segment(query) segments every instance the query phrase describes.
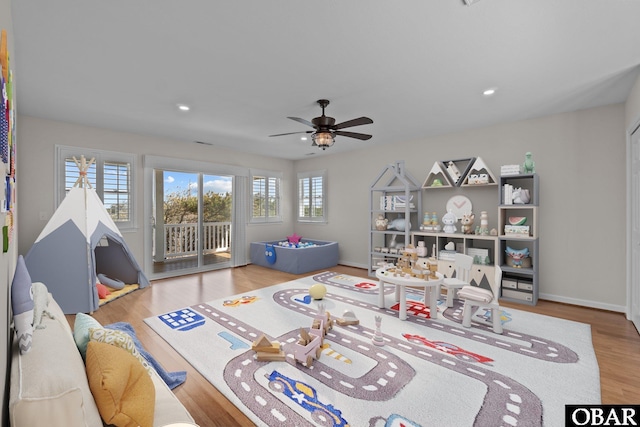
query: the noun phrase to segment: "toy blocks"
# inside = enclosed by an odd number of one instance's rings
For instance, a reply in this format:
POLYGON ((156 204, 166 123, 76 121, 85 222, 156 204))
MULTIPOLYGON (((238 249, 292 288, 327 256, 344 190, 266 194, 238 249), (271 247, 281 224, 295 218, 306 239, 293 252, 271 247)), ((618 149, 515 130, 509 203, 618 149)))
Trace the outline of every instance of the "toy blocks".
POLYGON ((251 349, 256 352, 256 359, 259 361, 284 361, 286 356, 284 352, 281 348, 280 343, 276 341, 271 342, 263 333, 257 340, 253 342, 251 349))
POLYGON ((342 318, 338 318, 334 321, 340 326, 357 325, 359 324, 359 320, 356 316, 352 310, 345 310, 342 318))

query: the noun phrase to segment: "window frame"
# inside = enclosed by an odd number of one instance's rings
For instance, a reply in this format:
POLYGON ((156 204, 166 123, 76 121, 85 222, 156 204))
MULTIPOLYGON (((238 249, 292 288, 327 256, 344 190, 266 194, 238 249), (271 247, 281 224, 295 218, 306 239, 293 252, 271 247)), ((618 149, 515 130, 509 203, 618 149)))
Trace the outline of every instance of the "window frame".
POLYGON ((109 151, 90 148, 55 145, 55 151, 54 184, 55 188, 54 195, 54 201, 56 208, 58 207, 66 195, 66 160, 74 156, 79 161, 83 154, 88 162, 91 158, 95 158, 96 172, 96 183, 95 188, 96 192, 102 201, 104 201, 104 169, 105 163, 124 164, 129 164, 129 183, 128 187, 129 209, 129 219, 126 221, 114 221, 120 231, 133 230, 137 228, 136 214, 137 210, 137 204, 135 179, 137 166, 137 156, 134 154, 109 151))
MULTIPOLYGON (((320 171, 298 172, 297 177, 297 199, 296 204, 297 212, 296 214, 297 222, 304 223, 328 223, 327 196, 327 170, 321 170, 320 171), (317 217, 311 216, 302 216, 301 213, 304 209, 302 198, 302 189, 301 185, 303 181, 308 181, 309 188, 313 188, 312 184, 314 179, 319 179, 321 179, 322 189, 322 215, 317 217)), ((310 201, 308 207, 311 208, 311 203, 310 201)), ((310 200, 313 196, 311 194, 310 200)))
MULTIPOLYGON (((248 203, 249 221, 250 224, 279 223, 283 223, 282 204, 283 185, 282 180, 283 174, 280 172, 252 169, 249 174, 249 189, 248 193, 249 199, 248 203), (272 179, 276 179, 275 187, 276 211, 277 211, 275 215, 269 215, 269 207, 265 208, 265 216, 254 216, 254 179, 261 178, 265 179, 265 184, 272 179)), ((267 192, 270 187, 269 185, 265 185, 267 192)), ((271 197, 268 193, 266 198, 271 197)))

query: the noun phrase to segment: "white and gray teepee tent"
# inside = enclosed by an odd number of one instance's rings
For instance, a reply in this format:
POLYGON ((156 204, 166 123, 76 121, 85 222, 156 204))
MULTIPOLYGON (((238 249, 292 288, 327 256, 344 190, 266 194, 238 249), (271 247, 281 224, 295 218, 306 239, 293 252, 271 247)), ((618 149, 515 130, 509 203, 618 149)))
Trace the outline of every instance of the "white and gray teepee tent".
POLYGON ((99 308, 99 300, 96 285, 97 274, 100 273, 128 284, 138 283, 141 288, 148 286, 149 282, 127 246, 121 234, 94 189, 75 187, 70 190, 25 257, 27 267, 33 282, 44 282, 65 314, 90 313, 99 308))

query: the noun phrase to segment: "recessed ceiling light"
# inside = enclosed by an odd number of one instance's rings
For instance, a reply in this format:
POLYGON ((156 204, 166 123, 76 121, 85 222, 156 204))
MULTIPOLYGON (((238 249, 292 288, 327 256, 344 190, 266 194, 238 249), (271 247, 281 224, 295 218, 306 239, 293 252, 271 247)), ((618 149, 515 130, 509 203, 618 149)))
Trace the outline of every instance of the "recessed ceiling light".
POLYGON ((183 104, 177 104, 178 109, 182 111, 189 111, 190 109, 191 108, 187 105, 183 104))
POLYGON ((302 136, 301 139, 302 141, 306 141, 308 138, 306 136, 302 136))
POLYGON ((492 96, 496 93, 497 89, 497 88, 493 87, 495 88, 489 88, 483 91, 483 95, 489 97, 487 96, 492 96))

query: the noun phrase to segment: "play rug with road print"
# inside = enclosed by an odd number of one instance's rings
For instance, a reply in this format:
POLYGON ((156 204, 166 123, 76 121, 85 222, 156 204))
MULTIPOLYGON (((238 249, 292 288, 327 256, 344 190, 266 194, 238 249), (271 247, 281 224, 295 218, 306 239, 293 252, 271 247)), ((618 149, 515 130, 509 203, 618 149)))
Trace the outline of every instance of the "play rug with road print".
POLYGON ((262 426, 473 426, 560 426, 564 424, 564 404, 600 404, 599 371, 592 344, 590 325, 504 308, 501 317, 505 333, 497 335, 482 323, 474 323, 470 329, 461 327, 461 302, 449 309, 440 304, 437 318, 432 319, 422 300, 423 290, 406 291, 411 310, 406 321, 399 321, 392 287, 388 287, 385 309, 378 308, 378 281, 330 272, 319 274, 220 300, 211 301, 145 319, 148 324, 255 423, 262 426), (309 288, 314 284, 323 284, 327 291, 322 301, 310 299, 309 288), (272 342, 281 343, 282 353, 272 342))

